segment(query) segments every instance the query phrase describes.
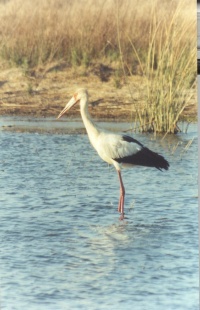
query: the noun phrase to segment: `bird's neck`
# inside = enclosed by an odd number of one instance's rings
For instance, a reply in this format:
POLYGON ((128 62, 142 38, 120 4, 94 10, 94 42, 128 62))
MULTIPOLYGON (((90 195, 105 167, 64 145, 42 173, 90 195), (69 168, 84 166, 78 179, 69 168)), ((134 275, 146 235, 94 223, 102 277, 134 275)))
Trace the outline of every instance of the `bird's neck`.
POLYGON ((95 125, 91 119, 91 117, 88 110, 88 102, 85 98, 80 104, 80 110, 82 118, 84 124, 88 135, 91 143, 92 143, 93 146, 99 134, 99 130, 98 129, 95 125))

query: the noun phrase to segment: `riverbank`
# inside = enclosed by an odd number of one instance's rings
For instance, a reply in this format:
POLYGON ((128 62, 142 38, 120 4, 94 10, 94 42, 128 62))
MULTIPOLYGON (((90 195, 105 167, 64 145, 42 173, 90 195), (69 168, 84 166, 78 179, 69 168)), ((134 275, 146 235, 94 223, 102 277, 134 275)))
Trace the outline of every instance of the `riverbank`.
MULTIPOLYGON (((84 87, 88 89, 90 96, 90 112, 92 116, 97 119, 112 120, 124 120, 128 121, 133 120, 136 112, 136 108, 141 108, 145 100, 145 78, 140 75, 135 75, 124 78, 117 76, 115 70, 108 65, 98 63, 88 69, 81 67, 74 69, 66 67, 64 64, 52 64, 47 67, 34 69, 28 72, 19 68, 1 68, 0 77, 0 115, 12 115, 38 117, 56 117, 69 100, 76 89, 80 87, 84 87)), ((182 113, 182 119, 195 121, 197 118, 197 107, 196 90, 194 87, 192 97, 188 105, 182 113)), ((68 116, 79 117, 79 107, 75 106, 68 114, 68 116)))

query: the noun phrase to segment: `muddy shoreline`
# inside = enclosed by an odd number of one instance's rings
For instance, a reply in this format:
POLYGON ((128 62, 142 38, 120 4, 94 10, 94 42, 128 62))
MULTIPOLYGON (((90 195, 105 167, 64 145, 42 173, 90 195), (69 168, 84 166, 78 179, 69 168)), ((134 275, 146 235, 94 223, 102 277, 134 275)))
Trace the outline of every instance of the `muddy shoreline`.
MULTIPOLYGON (((116 88, 115 81, 115 77, 111 76, 106 82, 101 81, 98 72, 89 72, 79 76, 76 71, 67 69, 56 71, 54 67, 47 69, 33 71, 27 75, 24 71, 18 68, 5 69, 0 71, 0 115, 13 116, 48 117, 56 117, 66 104, 78 87, 84 87, 88 89, 90 96, 90 101, 89 110, 93 118, 98 120, 113 121, 133 121, 136 109, 142 105, 144 101, 144 78, 141 76, 136 76, 128 77, 126 82, 122 80, 118 88, 116 88)), ((195 121, 197 118, 196 92, 194 88, 194 94, 192 100, 182 114, 182 119, 195 121)), ((68 112, 67 118, 80 117, 78 106, 68 112)))

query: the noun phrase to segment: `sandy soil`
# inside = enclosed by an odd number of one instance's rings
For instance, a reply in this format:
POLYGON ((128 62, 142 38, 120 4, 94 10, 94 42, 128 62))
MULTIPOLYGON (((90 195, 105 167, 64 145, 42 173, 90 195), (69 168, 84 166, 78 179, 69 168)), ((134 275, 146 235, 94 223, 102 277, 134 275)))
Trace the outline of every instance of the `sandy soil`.
MULTIPOLYGON (((111 68, 98 64, 93 68, 86 71, 84 68, 70 69, 63 66, 52 65, 47 68, 43 68, 34 70, 28 74, 20 68, 5 68, 0 70, 0 115, 24 115, 34 117, 42 117, 57 116, 61 110, 66 104, 76 89, 80 87, 86 87, 90 94, 90 100, 91 104, 89 109, 92 116, 98 119, 121 120, 130 120, 133 116, 136 108, 144 102, 144 78, 140 76, 129 77, 126 81, 119 81, 113 73, 111 68)), ((189 106, 183 111, 183 116, 195 119, 197 116, 197 107, 195 91, 189 106)), ((68 114, 68 116, 79 116, 79 109, 77 105, 68 114)))

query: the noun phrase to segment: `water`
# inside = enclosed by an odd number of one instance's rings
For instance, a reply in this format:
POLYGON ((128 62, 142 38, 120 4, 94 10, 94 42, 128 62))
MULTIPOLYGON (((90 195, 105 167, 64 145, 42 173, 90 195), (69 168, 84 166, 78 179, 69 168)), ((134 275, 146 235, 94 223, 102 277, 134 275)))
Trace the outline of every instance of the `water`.
MULTIPOLYGON (((198 239, 197 171, 197 124, 189 126, 188 133, 166 138, 164 142, 152 140, 151 135, 137 135, 136 138, 151 148, 165 155, 171 165, 169 171, 164 172, 142 167, 122 171, 126 192, 125 210, 128 220, 120 222, 117 210, 119 190, 118 178, 114 168, 109 168, 96 154, 90 145, 86 135, 45 133, 0 130, 0 189, 1 223, 0 227, 1 245, 1 254, 0 258, 1 276, 0 308, 6 310, 19 310, 24 309, 35 310, 96 309, 179 310, 198 310, 198 239), (186 153, 185 148, 190 140, 194 139, 186 153)), ((16 123, 16 120, 0 118, 0 125, 16 123)), ((51 129, 56 125, 50 121, 45 121, 46 129, 51 129)), ((36 124, 28 120, 27 128, 36 124)), ((58 126, 66 126, 64 121, 58 126)))

